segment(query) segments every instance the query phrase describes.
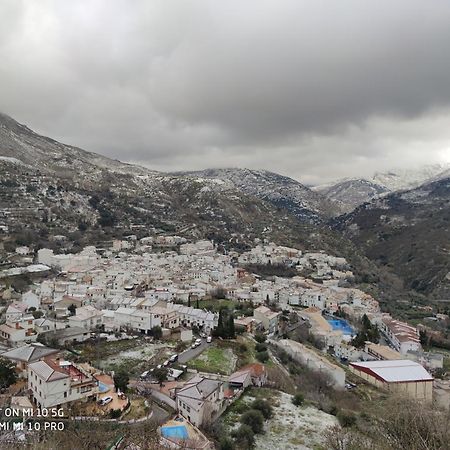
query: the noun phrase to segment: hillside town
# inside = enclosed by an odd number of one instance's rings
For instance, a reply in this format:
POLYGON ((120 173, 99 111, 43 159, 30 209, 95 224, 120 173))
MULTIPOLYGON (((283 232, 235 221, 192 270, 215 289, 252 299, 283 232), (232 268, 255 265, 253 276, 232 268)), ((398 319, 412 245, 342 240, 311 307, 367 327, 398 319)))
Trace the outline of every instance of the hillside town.
MULTIPOLYGON (((434 403, 443 408, 450 408, 450 382, 444 378, 444 354, 423 350, 420 329, 383 313, 377 300, 353 285, 353 273, 345 258, 318 252, 309 252, 261 241, 247 252, 220 251, 214 242, 206 240, 189 242, 180 236, 158 235, 141 238, 131 235, 123 240, 115 240, 102 247, 88 246, 78 253, 57 253, 44 247, 35 252, 26 246, 16 247, 14 254, 16 266, 0 271, 2 317, 0 328, 0 359, 14 372, 11 382, 2 389, 2 404, 25 409, 62 408, 65 417, 93 420, 139 421, 158 420, 159 445, 169 448, 212 449, 218 444, 211 430, 214 423, 233 415, 235 406, 267 389, 295 396, 279 380, 296 374, 297 366, 325 378, 331 389, 349 396, 362 389, 375 389, 392 395, 400 393, 418 401, 434 403), (25 273, 29 282, 19 290, 17 282, 25 273)), ((317 410, 325 427, 331 428, 339 422, 333 415, 317 410)), ((16 431, 5 435, 2 439, 14 439, 16 431)), ((434 319, 446 321, 449 317, 439 314, 434 319)), ((234 440, 244 439, 237 428, 234 440)))

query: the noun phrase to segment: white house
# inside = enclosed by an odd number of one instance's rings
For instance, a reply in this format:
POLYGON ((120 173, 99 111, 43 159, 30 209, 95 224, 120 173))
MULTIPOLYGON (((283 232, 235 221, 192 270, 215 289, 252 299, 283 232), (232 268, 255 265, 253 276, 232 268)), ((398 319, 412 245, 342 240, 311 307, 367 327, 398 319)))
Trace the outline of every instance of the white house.
POLYGON ((76 309, 76 313, 74 316, 70 316, 68 320, 71 327, 78 327, 83 328, 89 330, 93 330, 97 327, 101 326, 103 322, 103 312, 99 310, 92 306, 88 305, 76 309))
POLYGON ((38 361, 33 363, 28 366, 28 389, 31 391, 32 399, 38 408, 46 408, 59 407, 62 405, 91 397, 96 397, 99 391, 98 386, 98 382, 95 377, 70 362, 57 360, 48 360, 44 361, 38 361))
POLYGON ((180 389, 176 391, 176 397, 177 409, 180 414, 197 427, 208 423, 212 423, 222 412, 224 404, 224 390, 222 381, 214 380, 197 375, 189 381, 180 389))

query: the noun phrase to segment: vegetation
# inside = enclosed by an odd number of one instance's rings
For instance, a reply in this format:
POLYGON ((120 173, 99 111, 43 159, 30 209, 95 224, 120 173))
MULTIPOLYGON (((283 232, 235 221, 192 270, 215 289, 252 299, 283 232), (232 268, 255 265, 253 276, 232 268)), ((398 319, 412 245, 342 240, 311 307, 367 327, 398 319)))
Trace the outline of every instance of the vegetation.
POLYGON ((267 351, 256 352, 256 358, 259 362, 264 363, 268 361, 269 359, 269 355, 267 351))
POLYGON ((214 336, 219 337, 226 339, 235 339, 236 335, 234 323, 234 317, 233 312, 226 308, 222 308, 219 312, 218 323, 217 327, 213 331, 214 336))
POLYGON ((124 393, 127 389, 129 381, 129 374, 125 371, 124 370, 117 372, 114 376, 114 382, 116 389, 120 390, 124 393))
POLYGON ((13 384, 17 381, 17 374, 15 370, 16 365, 12 362, 4 358, 0 358, 0 388, 6 388, 13 384))
POLYGON ((296 406, 298 407, 303 405, 304 401, 304 396, 302 393, 298 392, 292 398, 292 403, 296 406))
POLYGON ((250 409, 242 414, 240 421, 242 424, 247 425, 252 429, 253 433, 258 434, 263 432, 264 424, 264 417, 261 411, 254 409, 250 409))
POLYGON ((262 399, 257 399, 252 402, 251 407, 252 409, 260 411, 264 417, 265 421, 266 420, 271 418, 273 413, 271 404, 267 401, 262 399))
POLYGON ((162 330, 160 326, 154 326, 151 330, 152 336, 153 336, 155 340, 160 340, 162 337, 162 330))
POLYGON ((351 344, 357 348, 361 348, 364 347, 366 340, 374 343, 379 343, 380 333, 376 325, 372 325, 366 314, 364 314, 362 318, 361 323, 362 328, 352 340, 351 344))

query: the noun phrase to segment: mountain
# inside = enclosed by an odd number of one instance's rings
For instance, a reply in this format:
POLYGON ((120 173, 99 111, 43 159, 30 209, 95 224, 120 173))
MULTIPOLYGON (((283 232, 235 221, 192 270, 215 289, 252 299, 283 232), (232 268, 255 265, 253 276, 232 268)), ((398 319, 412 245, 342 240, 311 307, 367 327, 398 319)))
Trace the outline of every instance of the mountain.
POLYGON ((181 175, 202 180, 206 179, 215 180, 231 188, 237 189, 245 194, 251 195, 268 202, 277 207, 287 211, 302 221, 317 223, 323 220, 337 215, 343 211, 338 204, 329 200, 319 193, 315 192, 292 178, 264 170, 255 170, 231 168, 223 169, 209 169, 201 171, 185 172, 178 172, 177 175, 181 175))
MULTIPOLYGON (((336 233, 324 224, 313 224, 309 221, 301 221, 286 209, 237 188, 235 183, 213 178, 161 173, 123 163, 41 136, 4 114, 0 118, 0 232, 8 230, 0 236, 0 241, 6 249, 14 249, 16 245, 31 245, 35 247, 50 247, 57 251, 76 251, 88 244, 98 244, 124 235, 135 234, 141 237, 153 232, 177 234, 189 238, 209 238, 229 249, 242 250, 254 244, 255 240, 265 239, 303 249, 321 250, 346 257, 352 265, 357 275, 375 277, 376 267, 359 253, 352 242, 336 233), (54 235, 66 236, 66 242, 54 241, 54 235)), ((310 194, 309 190, 284 177, 279 177, 285 182, 294 185, 293 189, 310 194)), ((264 179, 276 184, 277 174, 266 173, 264 179)), ((321 198, 313 193, 311 199, 321 198)))
POLYGON ((81 173, 84 178, 97 175, 103 170, 125 174, 147 174, 152 172, 139 166, 127 164, 72 146, 63 144, 48 137, 42 136, 34 132, 25 125, 19 123, 7 115, 0 113, 0 157, 5 161, 20 163, 26 166, 39 168, 40 173, 55 174, 59 176, 72 178, 81 173))
POLYGON ((358 206, 389 191, 386 187, 380 185, 364 179, 347 179, 335 184, 324 185, 314 189, 319 192, 333 202, 338 203, 343 211, 350 212, 358 206))
POLYGON ((333 228, 352 240, 365 254, 368 258, 397 275, 403 280, 405 288, 414 290, 432 298, 449 298, 450 294, 450 177, 430 182, 413 189, 391 193, 381 198, 374 199, 368 203, 360 206, 350 213, 335 219, 332 223, 333 228))
POLYGON ((419 169, 400 169, 393 171, 382 173, 377 172, 372 177, 364 178, 343 179, 336 182, 312 187, 313 190, 323 195, 331 201, 338 203, 345 212, 349 212, 358 206, 373 199, 388 193, 417 187, 424 183, 434 181, 448 177, 450 173, 450 166, 442 164, 425 165, 419 169))

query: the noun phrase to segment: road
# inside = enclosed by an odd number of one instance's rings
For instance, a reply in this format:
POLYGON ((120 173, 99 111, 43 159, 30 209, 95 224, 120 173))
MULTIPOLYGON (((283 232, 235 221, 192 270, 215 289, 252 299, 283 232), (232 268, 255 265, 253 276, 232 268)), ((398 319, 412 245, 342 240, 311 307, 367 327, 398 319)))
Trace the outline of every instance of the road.
POLYGON ((179 354, 178 359, 179 364, 184 364, 192 359, 193 359, 198 356, 211 344, 206 343, 206 339, 202 339, 202 342, 200 346, 194 349, 190 348, 187 350, 179 354))

